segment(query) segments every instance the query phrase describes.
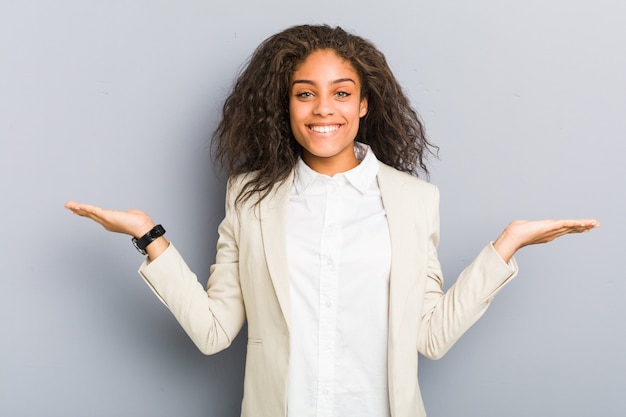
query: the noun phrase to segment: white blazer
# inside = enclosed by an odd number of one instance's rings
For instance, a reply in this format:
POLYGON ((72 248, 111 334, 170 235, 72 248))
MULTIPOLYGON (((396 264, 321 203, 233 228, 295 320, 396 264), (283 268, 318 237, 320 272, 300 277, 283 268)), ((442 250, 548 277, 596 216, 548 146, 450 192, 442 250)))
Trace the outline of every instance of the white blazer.
MULTIPOLYGON (((286 252, 286 228, 288 203, 292 177, 275 186, 270 195, 255 207, 251 202, 235 208, 234 202, 242 183, 242 177, 230 181, 227 193, 225 218, 220 225, 216 259, 205 291, 173 245, 151 263, 147 259, 139 270, 141 275, 171 311, 196 345, 205 354, 215 353, 229 346, 247 319, 248 325, 248 339, 242 417, 287 417, 287 383, 290 352, 290 304, 286 252)), ((392 249, 389 304, 388 367, 389 398, 391 414, 395 417, 421 417, 426 416, 417 380, 418 352, 429 358, 439 359, 485 311, 496 293, 518 272, 514 258, 507 265, 489 243, 460 275, 454 285, 444 294, 442 290, 443 282, 437 251, 439 236, 439 193, 436 187, 381 163, 377 177, 389 225, 392 249)))

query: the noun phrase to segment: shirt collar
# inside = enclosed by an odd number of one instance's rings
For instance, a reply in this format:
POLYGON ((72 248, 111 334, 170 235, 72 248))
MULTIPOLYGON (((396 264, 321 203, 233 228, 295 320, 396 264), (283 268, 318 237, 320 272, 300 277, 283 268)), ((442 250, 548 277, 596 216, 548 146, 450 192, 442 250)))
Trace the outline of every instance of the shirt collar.
MULTIPOLYGON (((345 178, 355 189, 364 194, 368 188, 376 178, 379 168, 379 163, 369 146, 355 141, 354 145, 355 149, 355 154, 360 161, 359 165, 345 172, 334 175, 331 179, 336 179, 345 178)), ((323 178, 330 179, 331 177, 317 172, 312 169, 300 158, 297 163, 295 169, 294 184, 295 190, 299 195, 304 194, 313 182, 318 179, 323 178)))

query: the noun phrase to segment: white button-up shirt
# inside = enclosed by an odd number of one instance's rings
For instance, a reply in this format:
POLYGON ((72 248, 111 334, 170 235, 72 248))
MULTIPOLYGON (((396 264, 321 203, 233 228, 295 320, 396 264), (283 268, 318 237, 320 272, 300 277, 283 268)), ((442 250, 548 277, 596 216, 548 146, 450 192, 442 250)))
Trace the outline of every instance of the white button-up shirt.
POLYGON ((384 417, 390 415, 387 382, 387 349, 389 281, 391 252, 388 226, 376 177, 380 164, 366 145, 356 144, 355 149, 362 162, 352 170, 329 177, 315 172, 301 160, 297 164, 288 210, 288 260, 292 318, 290 363, 288 389, 288 416, 293 417, 384 417))

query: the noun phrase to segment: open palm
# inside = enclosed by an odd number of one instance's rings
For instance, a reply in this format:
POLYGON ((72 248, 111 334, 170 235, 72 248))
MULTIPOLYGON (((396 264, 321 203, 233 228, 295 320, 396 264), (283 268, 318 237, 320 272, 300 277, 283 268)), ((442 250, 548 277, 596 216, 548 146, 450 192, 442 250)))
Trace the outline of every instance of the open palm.
POLYGON ((77 215, 88 218, 99 224, 107 231, 126 234, 136 237, 140 237, 152 228, 154 224, 150 217, 144 212, 140 210, 127 210, 127 211, 103 209, 97 206, 86 204, 81 204, 70 201, 65 204, 65 207, 77 215))

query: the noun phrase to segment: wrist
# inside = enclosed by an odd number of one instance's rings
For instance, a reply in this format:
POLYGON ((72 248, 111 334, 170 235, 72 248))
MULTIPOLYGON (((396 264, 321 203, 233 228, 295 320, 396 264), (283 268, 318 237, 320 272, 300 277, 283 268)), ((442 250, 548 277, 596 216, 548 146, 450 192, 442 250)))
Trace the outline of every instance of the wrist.
POLYGON ((139 238, 135 237, 132 238, 132 243, 141 254, 146 255, 147 253, 146 248, 150 245, 155 241, 160 238, 165 234, 165 230, 160 224, 153 227, 139 238))
POLYGON ((503 260, 508 263, 515 253, 520 247, 515 238, 509 233, 507 227, 502 233, 493 243, 493 246, 503 260))
POLYGON ((164 252, 168 248, 170 244, 164 236, 161 236, 149 245, 147 246, 146 251, 148 256, 151 261, 154 260, 164 252))
POLYGON ((137 229, 133 232, 131 236, 135 239, 139 239, 141 238, 153 229, 156 225, 150 218, 147 218, 144 223, 137 227, 137 229))

